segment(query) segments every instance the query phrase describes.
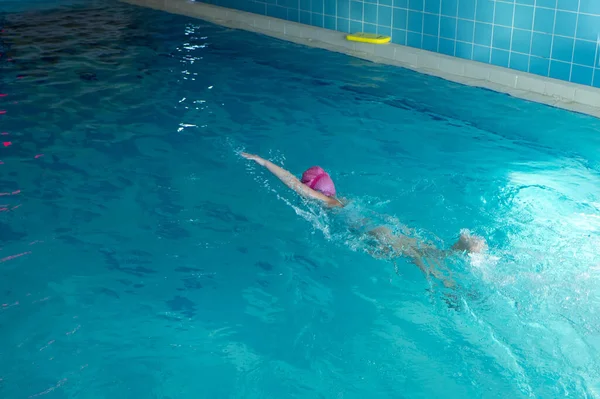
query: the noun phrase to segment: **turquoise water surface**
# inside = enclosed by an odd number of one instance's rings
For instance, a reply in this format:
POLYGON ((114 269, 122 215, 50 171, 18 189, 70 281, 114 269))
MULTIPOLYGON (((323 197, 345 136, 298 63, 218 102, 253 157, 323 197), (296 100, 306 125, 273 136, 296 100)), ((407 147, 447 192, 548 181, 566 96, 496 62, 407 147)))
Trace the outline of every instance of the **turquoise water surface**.
POLYGON ((108 1, 94 1, 46 10, 2 13, 0 73, 0 161, 0 398, 557 398, 600 398, 600 151, 600 123, 595 119, 398 69, 185 18, 108 1), (444 262, 457 284, 454 290, 423 274, 408 260, 376 260, 340 215, 301 200, 268 173, 238 156, 242 150, 261 154, 297 174, 316 163, 330 172, 341 196, 352 200, 352 212, 386 223, 402 223, 416 230, 414 234, 441 247, 451 246, 463 227, 486 238, 491 250, 483 256, 455 255, 444 262))

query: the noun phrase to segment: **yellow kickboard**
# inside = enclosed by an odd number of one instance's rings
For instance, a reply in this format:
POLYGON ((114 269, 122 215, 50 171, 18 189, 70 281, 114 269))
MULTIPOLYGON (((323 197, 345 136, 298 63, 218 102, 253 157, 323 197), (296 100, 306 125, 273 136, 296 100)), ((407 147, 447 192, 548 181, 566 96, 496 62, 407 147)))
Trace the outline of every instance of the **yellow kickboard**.
POLYGON ((383 44, 388 43, 391 39, 391 37, 387 36, 369 33, 360 32, 360 33, 347 34, 346 39, 350 41, 377 44, 383 44))

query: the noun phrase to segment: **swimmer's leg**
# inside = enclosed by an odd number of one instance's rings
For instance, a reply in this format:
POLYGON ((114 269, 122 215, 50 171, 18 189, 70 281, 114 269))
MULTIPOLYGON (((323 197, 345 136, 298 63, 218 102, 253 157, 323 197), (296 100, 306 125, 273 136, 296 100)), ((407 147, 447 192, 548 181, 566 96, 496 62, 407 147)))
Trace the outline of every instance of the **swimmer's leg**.
POLYGON ((445 276, 438 270, 441 264, 440 261, 447 253, 433 246, 418 242, 416 239, 402 235, 395 235, 390 228, 384 226, 380 226, 366 233, 375 239, 378 243, 380 247, 378 253, 382 253, 389 257, 406 256, 410 258, 426 276, 432 275, 439 280, 447 287, 454 287, 455 283, 452 279, 445 276))
POLYGON ((442 250, 431 245, 417 241, 416 239, 402 235, 395 235, 390 228, 384 226, 380 226, 366 233, 377 242, 378 249, 369 252, 376 257, 395 257, 403 255, 409 257, 413 261, 426 276, 432 275, 441 282, 448 288, 455 288, 456 284, 451 275, 453 273, 445 267, 443 259, 458 251, 463 252, 477 253, 487 251, 487 244, 483 238, 477 236, 471 235, 469 231, 465 229, 461 230, 459 240, 448 250, 442 250), (445 269, 450 275, 446 277, 440 270, 445 269))

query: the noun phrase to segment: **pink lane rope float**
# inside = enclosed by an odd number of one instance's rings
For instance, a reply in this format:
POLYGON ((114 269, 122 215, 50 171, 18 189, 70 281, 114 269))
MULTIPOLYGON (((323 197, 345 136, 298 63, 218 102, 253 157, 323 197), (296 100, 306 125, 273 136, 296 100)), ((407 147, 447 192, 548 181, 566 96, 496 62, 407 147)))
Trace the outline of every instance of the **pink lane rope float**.
POLYGON ((16 191, 8 192, 0 192, 0 197, 3 196, 8 196, 17 195, 21 193, 21 190, 14 190, 16 191))
POLYGON ((8 212, 16 209, 22 206, 20 204, 12 207, 11 207, 8 205, 0 205, 0 212, 8 212))
POLYGON ((26 251, 28 252, 24 252, 17 254, 8 256, 0 259, 0 263, 1 263, 18 258, 32 253, 31 251, 26 251))

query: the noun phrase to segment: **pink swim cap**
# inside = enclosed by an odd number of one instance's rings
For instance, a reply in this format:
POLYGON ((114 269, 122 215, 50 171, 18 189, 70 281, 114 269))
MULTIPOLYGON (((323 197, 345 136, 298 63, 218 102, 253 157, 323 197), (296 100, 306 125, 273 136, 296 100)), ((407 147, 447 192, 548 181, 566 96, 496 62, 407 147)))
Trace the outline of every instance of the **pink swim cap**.
POLYGON ((329 197, 335 196, 336 192, 334 184, 329 174, 324 171, 321 167, 317 166, 313 166, 304 172, 302 176, 301 182, 306 185, 312 189, 316 190, 329 197))

